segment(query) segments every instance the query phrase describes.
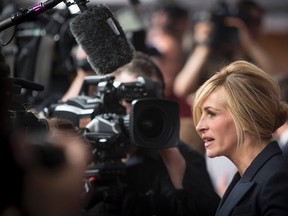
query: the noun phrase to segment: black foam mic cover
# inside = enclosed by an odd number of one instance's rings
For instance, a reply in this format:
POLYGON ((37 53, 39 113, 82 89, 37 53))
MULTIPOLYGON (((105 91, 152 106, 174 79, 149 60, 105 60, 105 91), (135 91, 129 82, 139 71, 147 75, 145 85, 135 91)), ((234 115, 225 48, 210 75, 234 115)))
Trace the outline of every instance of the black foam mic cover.
POLYGON ((134 47, 126 37, 124 32, 118 21, 116 20, 108 6, 104 4, 97 4, 73 18, 70 22, 70 29, 77 42, 87 54, 87 59, 96 73, 101 75, 110 74, 120 67, 123 66, 131 61, 133 57, 134 47))

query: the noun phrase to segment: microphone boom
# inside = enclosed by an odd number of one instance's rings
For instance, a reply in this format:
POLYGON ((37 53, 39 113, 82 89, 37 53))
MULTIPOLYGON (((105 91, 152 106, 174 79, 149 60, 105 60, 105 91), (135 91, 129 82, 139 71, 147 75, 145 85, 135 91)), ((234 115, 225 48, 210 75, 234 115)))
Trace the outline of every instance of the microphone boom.
POLYGON ((47 0, 46 2, 42 3, 38 3, 32 6, 27 9, 20 9, 19 11, 12 15, 8 18, 0 22, 0 31, 4 30, 14 25, 20 24, 21 23, 27 19, 27 18, 32 17, 39 14, 44 12, 45 11, 54 7, 59 4, 62 0, 47 0))

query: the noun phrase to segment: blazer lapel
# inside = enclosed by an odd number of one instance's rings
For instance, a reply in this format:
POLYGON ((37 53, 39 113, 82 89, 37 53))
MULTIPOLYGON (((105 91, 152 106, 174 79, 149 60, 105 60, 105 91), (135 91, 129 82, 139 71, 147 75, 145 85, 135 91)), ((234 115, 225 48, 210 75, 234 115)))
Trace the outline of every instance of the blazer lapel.
POLYGON ((248 192, 250 188, 252 188, 255 183, 256 182, 238 182, 232 190, 231 192, 223 203, 221 202, 219 209, 217 211, 216 216, 221 216, 230 215, 232 211, 237 204, 244 195, 248 192), (221 205, 222 203, 222 207, 221 205))

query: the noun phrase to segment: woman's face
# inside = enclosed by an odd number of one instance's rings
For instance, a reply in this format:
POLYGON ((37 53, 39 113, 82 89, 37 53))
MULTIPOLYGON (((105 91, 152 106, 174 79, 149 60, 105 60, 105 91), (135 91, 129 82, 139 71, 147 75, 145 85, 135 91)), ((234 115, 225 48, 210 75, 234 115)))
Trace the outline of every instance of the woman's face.
POLYGON ((201 117, 196 127, 197 131, 205 143, 206 153, 207 151, 207 156, 212 158, 218 156, 225 156, 231 158, 233 152, 235 152, 237 145, 237 138, 235 126, 231 115, 228 111, 224 106, 222 101, 221 92, 219 89, 216 89, 205 99, 201 107, 202 112, 201 117))

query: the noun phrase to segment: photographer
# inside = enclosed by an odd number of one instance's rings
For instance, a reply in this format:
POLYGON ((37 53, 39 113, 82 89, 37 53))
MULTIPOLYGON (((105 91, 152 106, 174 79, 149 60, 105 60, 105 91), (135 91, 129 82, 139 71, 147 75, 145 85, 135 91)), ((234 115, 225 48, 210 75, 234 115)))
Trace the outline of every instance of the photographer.
MULTIPOLYGON (((202 216, 214 215, 219 201, 219 197, 214 190, 208 175, 205 164, 205 159, 196 151, 185 144, 181 142, 174 145, 177 147, 163 148, 146 148, 136 147, 131 143, 126 158, 122 158, 125 165, 125 175, 121 176, 121 180, 126 186, 116 205, 111 205, 107 202, 98 203, 92 208, 87 211, 87 215, 106 215, 141 216, 156 215, 160 216, 197 215, 202 216), (206 207, 209 202, 209 208, 206 207)), ((140 76, 149 78, 161 84, 160 91, 164 90, 163 78, 161 72, 148 56, 138 52, 136 52, 132 62, 122 67, 115 72, 116 80, 122 82, 131 82, 136 80, 140 76)), ((128 113, 131 106, 131 102, 123 99, 122 102, 128 113)))
POLYGON ((229 63, 234 60, 241 59, 245 59, 254 62, 266 71, 273 76, 279 75, 277 73, 281 72, 275 64, 272 56, 263 49, 259 43, 261 32, 261 24, 264 11, 257 3, 251 0, 239 0, 236 5, 229 5, 223 1, 218 2, 210 11, 200 11, 195 13, 193 29, 194 33, 194 48, 182 69, 175 79, 174 93, 179 96, 187 96, 194 93, 197 88, 206 80, 213 75, 215 68, 221 68, 225 63, 229 63))

